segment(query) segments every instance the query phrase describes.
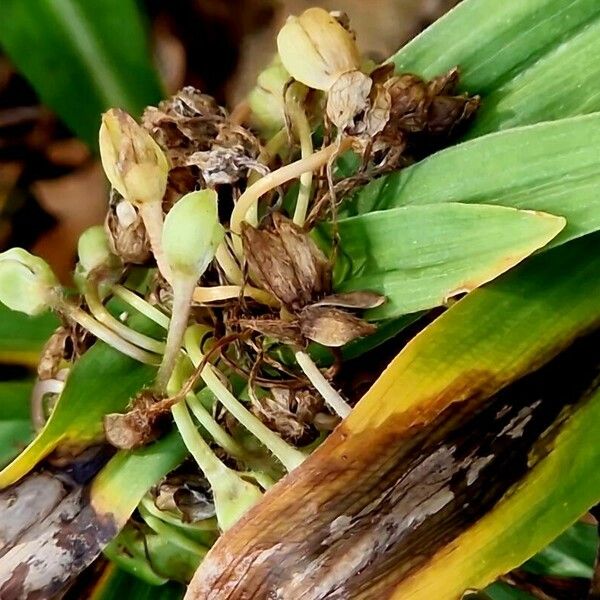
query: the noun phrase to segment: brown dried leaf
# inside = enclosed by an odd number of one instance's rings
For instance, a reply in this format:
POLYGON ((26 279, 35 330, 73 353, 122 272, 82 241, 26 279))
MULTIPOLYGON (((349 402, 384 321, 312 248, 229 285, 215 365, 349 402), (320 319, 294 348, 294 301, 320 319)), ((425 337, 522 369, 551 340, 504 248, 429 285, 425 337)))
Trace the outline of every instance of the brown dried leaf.
POLYGON ((345 308, 365 310, 375 308, 382 305, 386 300, 385 296, 374 292, 366 291, 356 291, 354 292, 332 294, 327 296, 311 305, 312 307, 323 306, 331 306, 345 308))
POLYGON ((305 344, 301 334, 298 321, 287 322, 280 319, 264 318, 256 318, 254 319, 240 319, 235 322, 242 328, 249 329, 284 342, 302 346, 305 344))
POLYGON ((296 444, 306 441, 316 414, 323 409, 323 401, 320 396, 307 389, 295 390, 282 387, 273 387, 269 395, 256 399, 253 405, 253 412, 268 426, 276 431, 289 442, 296 444))
POLYGON ((376 331, 376 326, 365 321, 345 311, 336 308, 308 306, 302 311, 300 317, 300 330, 304 337, 328 347, 340 347, 357 338, 371 334, 376 331))
POLYGON ((105 221, 105 227, 111 251, 122 259, 124 263, 137 264, 145 264, 152 258, 152 254, 148 237, 142 220, 133 205, 119 196, 117 192, 113 191, 105 221))
POLYGON ((308 304, 314 299, 330 289, 330 266, 325 256, 312 240, 306 232, 279 213, 274 213, 271 226, 258 229, 246 225, 241 229, 245 253, 252 276, 260 285, 280 300, 282 304, 296 311, 308 304))
POLYGON ((372 85, 372 80, 366 75, 359 71, 351 71, 341 75, 330 88, 328 92, 327 105, 326 110, 328 118, 342 131, 346 131, 354 128, 355 124, 354 122, 356 117, 367 109, 369 105, 369 97, 372 85))
POLYGON ((179 471, 168 476, 155 490, 155 496, 154 503, 159 510, 170 511, 180 514, 184 522, 192 523, 213 517, 215 513, 214 502, 208 481, 198 473, 187 473, 179 471))
POLYGON ((163 431, 163 419, 165 411, 153 410, 153 406, 157 405, 156 399, 152 392, 144 389, 135 399, 131 410, 126 413, 113 413, 105 415, 103 424, 106 438, 109 443, 117 448, 130 450, 147 444, 157 439, 163 431))
POLYGON ((70 337, 70 332, 65 326, 60 326, 54 332, 45 344, 41 354, 37 369, 39 380, 53 379, 60 369, 61 362, 69 355, 69 347, 72 347, 70 337))

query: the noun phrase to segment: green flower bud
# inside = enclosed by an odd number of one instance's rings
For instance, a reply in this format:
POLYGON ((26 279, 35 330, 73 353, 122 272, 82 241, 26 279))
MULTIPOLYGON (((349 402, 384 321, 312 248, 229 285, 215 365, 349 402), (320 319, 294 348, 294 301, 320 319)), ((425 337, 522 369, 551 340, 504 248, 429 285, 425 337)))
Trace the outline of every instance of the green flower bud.
POLYGON ((279 54, 284 67, 297 80, 312 88, 327 91, 343 73, 360 70, 360 55, 352 35, 324 9, 315 7, 306 10, 298 17, 290 17, 279 33, 277 40, 279 54))
POLYGON ((105 230, 103 226, 98 225, 89 228, 79 237, 78 246, 79 263, 84 273, 89 273, 102 267, 109 268, 115 267, 118 263, 116 256, 110 250, 108 239, 105 230))
POLYGON ((202 275, 212 260, 219 244, 223 241, 224 230, 219 221, 218 210, 218 200, 216 192, 212 190, 202 190, 187 194, 178 201, 166 216, 162 236, 163 249, 167 260, 174 274, 183 274, 187 276, 192 276, 196 279, 202 275))
POLYGON ((55 291, 59 284, 53 272, 44 260, 31 254, 22 248, 13 248, 0 254, 0 302, 12 310, 22 312, 32 316, 42 313, 53 305, 55 298, 55 291))
POLYGON ((125 198, 135 205, 161 201, 165 193, 169 168, 167 157, 149 133, 128 114, 121 109, 111 109, 103 115, 99 135, 99 145, 102 164, 107 177, 114 188, 125 198))

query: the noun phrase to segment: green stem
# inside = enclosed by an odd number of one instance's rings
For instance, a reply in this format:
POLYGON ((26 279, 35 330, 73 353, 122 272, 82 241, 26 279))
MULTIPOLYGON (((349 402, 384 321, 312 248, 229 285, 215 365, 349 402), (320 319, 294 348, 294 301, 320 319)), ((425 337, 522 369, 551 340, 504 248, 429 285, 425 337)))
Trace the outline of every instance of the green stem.
MULTIPOLYGON (((290 106, 290 116, 300 142, 301 150, 301 157, 304 159, 312 155, 314 150, 312 140, 310 125, 305 112, 300 103, 296 100, 292 100, 290 106)), ((303 226, 306 218, 310 198, 313 176, 313 171, 311 170, 303 173, 300 177, 300 186, 293 218, 293 222, 299 226, 303 226)))
POLYGON ((247 510, 262 498, 262 494, 257 487, 245 481, 234 471, 222 463, 214 454, 209 446, 198 432, 187 409, 186 403, 182 401, 173 406, 171 410, 176 425, 186 446, 200 467, 210 484, 213 494, 217 516, 217 520, 221 529, 225 530, 232 526, 247 510))
POLYGON ((112 287, 112 294, 127 303, 140 313, 147 317, 163 328, 168 330, 170 318, 132 291, 119 284, 117 284, 112 287))
POLYGON ((126 355, 142 363, 153 365, 158 365, 160 360, 159 356, 147 352, 125 340, 110 329, 79 308, 67 302, 62 302, 57 309, 68 317, 82 326, 99 339, 126 355))
POLYGON ((340 417, 345 418, 350 414, 351 408, 332 386, 328 382, 308 354, 298 350, 295 354, 296 360, 308 378, 327 403, 340 417))
MULTIPOLYGON (((201 376, 207 386, 231 414, 251 433, 267 447, 280 461, 289 472, 301 464, 306 457, 304 453, 289 445, 279 436, 268 428, 239 402, 221 381, 212 365, 208 364, 201 371, 201 376)), ((184 344, 189 357, 196 368, 205 359, 199 347, 198 333, 196 327, 189 327, 184 338, 184 344)))
POLYGON ((162 248, 162 232, 164 221, 162 206, 162 200, 158 201, 142 203, 137 205, 141 219, 142 218, 150 243, 151 248, 162 276, 171 284, 172 275, 171 270, 162 248))
POLYGON ((161 355, 165 349, 165 344, 128 327, 112 315, 98 297, 97 291, 88 285, 85 295, 85 299, 90 311, 97 321, 105 325, 124 339, 144 349, 161 355))
POLYGON ((157 376, 157 386, 160 391, 165 390, 174 368, 177 357, 180 351, 190 312, 193 294, 196 284, 196 277, 184 276, 179 273, 174 273, 172 282, 173 296, 173 300, 172 313, 167 336, 166 346, 163 357, 157 376))
POLYGON ((216 443, 232 456, 236 458, 242 459, 246 456, 243 448, 237 443, 233 437, 228 434, 210 414, 202 404, 195 394, 189 393, 186 398, 188 406, 198 421, 206 430, 216 443))
POLYGON ((140 506, 140 514, 148 526, 158 534, 179 547, 198 556, 203 557, 208 553, 208 548, 192 540, 177 530, 172 526, 146 511, 140 506))

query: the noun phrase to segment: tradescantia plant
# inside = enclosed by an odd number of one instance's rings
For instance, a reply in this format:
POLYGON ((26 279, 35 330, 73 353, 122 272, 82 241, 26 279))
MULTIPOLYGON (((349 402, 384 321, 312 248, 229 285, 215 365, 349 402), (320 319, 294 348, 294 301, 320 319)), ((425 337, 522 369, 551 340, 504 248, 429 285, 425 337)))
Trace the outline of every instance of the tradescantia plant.
MULTIPOLYGON (((29 384, 1 388, 0 452, 0 597, 56 597, 102 553, 109 562, 90 597, 150 596, 181 597, 188 582, 186 598, 404 598, 514 597, 515 584, 535 576, 590 577, 594 552, 593 527, 580 523, 542 551, 600 500, 599 454, 598 329, 600 322, 599 186, 600 106, 593 50, 600 44, 600 6, 593 0, 467 0, 381 66, 365 64, 347 24, 317 7, 289 20, 278 35, 278 55, 250 96, 247 128, 211 99, 190 87, 144 112, 140 124, 123 110, 108 110, 101 121, 100 155, 113 191, 105 228, 90 229, 80 239, 75 291, 62 289, 46 263, 18 248, 0 254, 0 299, 8 308, 35 316, 50 308, 63 321, 42 350, 32 397, 33 440, 22 402, 29 384), (372 374, 384 341, 399 352, 359 400, 352 372, 372 374), (18 441, 29 444, 16 456, 10 449, 18 441), (486 586, 523 564, 502 583, 486 586)), ((23 329, 31 344, 11 356, 30 365, 37 338, 23 329)))

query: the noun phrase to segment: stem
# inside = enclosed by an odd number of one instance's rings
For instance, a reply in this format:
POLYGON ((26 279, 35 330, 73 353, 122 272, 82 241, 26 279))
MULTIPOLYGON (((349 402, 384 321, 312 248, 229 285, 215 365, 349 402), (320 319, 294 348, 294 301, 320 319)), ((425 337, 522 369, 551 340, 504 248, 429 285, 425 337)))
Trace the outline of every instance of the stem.
POLYGON ((198 556, 203 557, 207 554, 208 548, 192 540, 183 534, 179 532, 173 527, 140 507, 140 514, 148 526, 158 534, 179 547, 198 556))
POLYGON ((130 328, 116 318, 111 314, 100 300, 96 290, 89 285, 84 297, 92 315, 101 323, 105 325, 124 339, 142 348, 158 354, 162 354, 165 348, 165 344, 130 328))
POLYGON ((252 298, 258 302, 274 308, 280 308, 280 302, 266 291, 250 286, 228 285, 226 286, 200 287, 196 287, 194 291, 193 298, 194 302, 201 304, 223 300, 237 298, 242 295, 252 298))
POLYGON ((263 177, 245 190, 238 200, 231 214, 230 227, 234 234, 241 234, 241 224, 246 218, 248 212, 261 196, 274 188, 300 176, 307 171, 314 171, 327 163, 335 153, 345 151, 351 144, 350 138, 345 138, 339 143, 334 143, 307 157, 289 164, 263 177))
POLYGON ((148 235, 149 241, 160 272, 165 279, 170 283, 172 276, 170 267, 162 249, 162 232, 164 220, 162 209, 162 200, 148 203, 142 203, 138 205, 138 209, 148 235))
POLYGON ((250 105, 247 100, 241 100, 233 109, 230 114, 229 118, 229 122, 234 125, 242 125, 249 117, 251 113, 250 105))
POLYGON ((187 405, 198 421, 206 430, 217 444, 234 457, 239 458, 244 458, 245 453, 243 449, 219 424, 210 414, 202 404, 195 394, 189 393, 186 397, 187 405))
POLYGON ((177 357, 180 351, 190 312, 193 293, 196 285, 196 277, 184 275, 176 273, 172 282, 173 298, 172 314, 168 331, 165 351, 163 357, 157 376, 157 386, 160 391, 165 390, 174 368, 177 357))
POLYGON ((308 378, 330 407, 342 418, 346 418, 351 413, 351 408, 347 403, 330 384, 325 378, 308 354, 298 350, 295 354, 296 360, 308 378))
MULTIPOLYGON (((221 381, 212 365, 207 364, 201 372, 201 376, 207 386, 231 414, 251 433, 267 447, 280 461, 289 472, 303 462, 306 457, 305 454, 288 444, 283 439, 268 428, 239 402, 221 381)), ((204 357, 198 346, 197 334, 194 327, 190 327, 186 332, 184 342, 189 358, 196 367, 203 361, 204 357)))
POLYGON ((232 256, 224 240, 218 247, 216 252, 215 257, 229 282, 240 286, 243 282, 243 274, 234 258, 232 256))
POLYGON ((132 291, 119 284, 113 285, 112 294, 127 303, 140 313, 147 317, 163 328, 168 330, 169 324, 169 318, 159 310, 132 291))
MULTIPOLYGON (((296 101, 292 101, 290 107, 290 116, 300 142, 302 159, 306 159, 314 152, 310 126, 305 112, 301 105, 296 101)), ((303 173, 300 177, 300 186, 293 218, 293 222, 299 226, 303 226, 306 217, 311 191, 313 175, 313 171, 310 170, 303 173)))
POLYGON ((186 446, 198 464, 209 482, 212 489, 219 526, 224 530, 228 528, 236 522, 243 513, 262 498, 262 494, 258 488, 245 481, 234 471, 226 466, 218 459, 198 432, 187 409, 185 402, 178 402, 171 410, 176 425, 186 446))
POLYGON ((59 305, 58 309, 71 319, 79 324, 86 329, 96 337, 124 354, 142 363, 153 365, 157 365, 160 359, 157 355, 149 353, 141 349, 122 338, 113 331, 89 315, 80 308, 66 302, 64 302, 59 305))

